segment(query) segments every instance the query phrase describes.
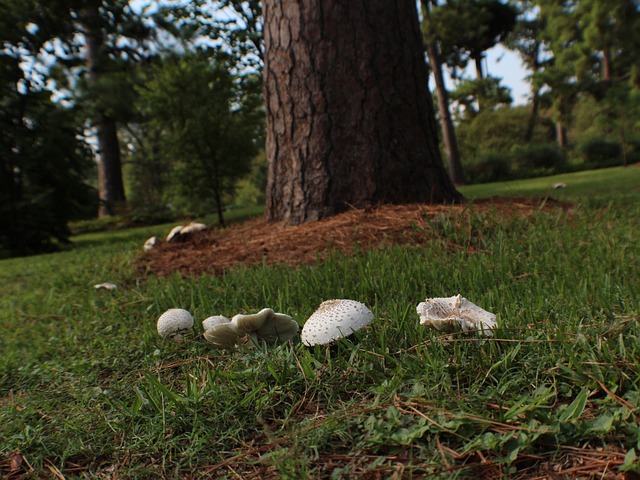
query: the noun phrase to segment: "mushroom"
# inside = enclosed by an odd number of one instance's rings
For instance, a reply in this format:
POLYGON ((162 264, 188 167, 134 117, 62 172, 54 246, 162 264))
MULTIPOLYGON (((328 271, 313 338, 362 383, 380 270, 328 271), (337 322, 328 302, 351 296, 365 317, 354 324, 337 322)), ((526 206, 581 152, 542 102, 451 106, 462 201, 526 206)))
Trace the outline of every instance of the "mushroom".
POLYGON ((147 252, 154 248, 158 241, 158 238, 155 236, 153 236, 148 239, 145 242, 143 246, 144 251, 147 252))
POLYGON ((461 330, 464 332, 475 331, 479 331, 488 336, 492 335, 492 330, 497 326, 496 315, 485 310, 459 295, 446 298, 432 298, 418 304, 416 310, 420 318, 420 324, 424 325, 428 325, 442 331, 454 331, 461 330))
POLYGON ((170 230, 169 234, 167 236, 165 241, 170 242, 176 239, 179 235, 181 231, 184 227, 182 225, 178 225, 170 230))
POLYGON ((118 288, 115 284, 108 282, 103 282, 105 283, 95 284, 94 287, 97 291, 102 289, 112 291, 117 289, 118 288))
POLYGON ((157 324, 157 330, 160 337, 164 338, 169 337, 179 343, 183 343, 183 334, 192 328, 194 324, 194 320, 191 314, 186 310, 178 308, 172 308, 163 313, 159 318, 157 324))
POLYGON ((234 348, 239 343, 242 336, 235 323, 230 321, 217 324, 205 330, 204 336, 207 341, 217 347, 222 348, 234 348))
POLYGON ((304 325, 301 334, 302 343, 308 346, 328 344, 338 339, 348 336, 367 325, 372 321, 374 317, 372 312, 363 304, 354 300, 342 299, 325 300, 311 316, 304 325))
POLYGON ((202 231, 207 229, 207 225, 203 224, 204 223, 191 222, 185 226, 179 231, 179 235, 191 234, 192 233, 202 231))
POLYGON ((218 315, 214 316, 211 316, 202 321, 203 329, 205 331, 215 326, 221 324, 228 323, 232 320, 224 316, 218 315))
POLYGON ((286 341, 292 339, 298 331, 299 327, 296 321, 289 316, 281 313, 275 313, 271 308, 265 308, 254 314, 237 314, 230 321, 221 316, 212 317, 208 319, 212 325, 205 328, 204 337, 211 343, 222 348, 231 348, 239 343, 241 338, 246 335, 254 339, 259 339, 271 343, 278 341, 286 341))

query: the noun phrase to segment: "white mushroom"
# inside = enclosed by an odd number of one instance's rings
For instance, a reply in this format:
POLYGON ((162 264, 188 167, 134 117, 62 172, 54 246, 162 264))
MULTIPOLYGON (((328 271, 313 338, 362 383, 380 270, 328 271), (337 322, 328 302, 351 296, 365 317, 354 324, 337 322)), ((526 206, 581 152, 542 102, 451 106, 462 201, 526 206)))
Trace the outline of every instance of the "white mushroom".
POLYGON ((207 225, 203 224, 204 223, 191 222, 185 226, 179 231, 179 235, 183 235, 192 233, 202 231, 207 229, 207 225))
POLYGON ((418 304, 416 310, 420 318, 420 324, 424 325, 428 325, 442 331, 457 331, 461 330, 464 332, 475 331, 479 331, 488 336, 493 334, 492 330, 497 327, 496 315, 485 310, 459 295, 446 298, 432 298, 418 304))
POLYGON ((103 282, 105 283, 96 284, 93 286, 96 290, 100 290, 102 289, 112 291, 117 289, 118 288, 115 284, 108 282, 103 282))
POLYGON ((177 227, 172 228, 168 235, 167 236, 165 241, 170 242, 176 239, 179 235, 181 231, 184 227, 181 225, 175 226, 177 227))
POLYGON ((154 248, 158 241, 158 238, 155 236, 151 237, 145 241, 143 248, 145 252, 147 252, 154 248))
POLYGON ((194 320, 191 314, 187 310, 176 308, 166 310, 159 318, 157 324, 157 330, 159 335, 163 338, 169 337, 179 343, 183 342, 183 334, 192 328, 194 324, 194 320))
POLYGON ((211 324, 205 327, 204 337, 211 343, 222 348, 231 348, 239 343, 244 336, 248 336, 256 340, 260 339, 269 343, 277 341, 287 341, 291 339, 297 334, 299 327, 296 321, 289 316, 281 313, 275 313, 271 308, 266 308, 254 314, 237 314, 230 321, 224 317, 218 316, 209 318, 211 324))
POLYGON ((559 182, 553 184, 553 189, 561 189, 566 187, 567 185, 565 183, 559 182))
POLYGON ((235 323, 231 322, 223 322, 225 323, 220 323, 209 328, 204 332, 204 336, 207 341, 217 347, 222 348, 234 348, 240 341, 243 335, 239 332, 235 323))
POLYGON ((236 324, 240 332, 252 336, 270 343, 277 341, 286 341, 290 340, 297 334, 299 327, 296 321, 291 317, 281 313, 277 313, 269 308, 265 308, 255 314, 239 314, 233 317, 232 322, 236 324))
POLYGON ((336 299, 323 302, 319 307, 311 316, 304 325, 301 334, 302 343, 308 346, 328 344, 336 340, 347 336, 369 324, 374 318, 373 313, 363 304, 354 300, 342 299, 336 299))
POLYGON ((221 324, 228 323, 232 320, 224 316, 218 315, 214 316, 211 316, 202 321, 203 329, 205 331, 215 326, 221 324))

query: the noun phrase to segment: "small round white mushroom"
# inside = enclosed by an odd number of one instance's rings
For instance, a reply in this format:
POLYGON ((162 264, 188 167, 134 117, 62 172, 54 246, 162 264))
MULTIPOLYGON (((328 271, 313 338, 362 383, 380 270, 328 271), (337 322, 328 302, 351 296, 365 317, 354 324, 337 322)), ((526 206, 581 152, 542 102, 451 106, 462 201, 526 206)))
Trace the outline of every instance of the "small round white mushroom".
POLYGON ((485 310, 469 301, 459 294, 455 296, 442 298, 431 298, 418 304, 416 310, 420 318, 420 324, 430 326, 439 330, 448 332, 457 331, 467 332, 472 331, 478 331, 488 336, 492 335, 492 330, 497 327, 496 315, 485 310))
POLYGON ((191 314, 186 310, 178 308, 172 308, 163 313, 159 318, 157 324, 157 330, 160 337, 164 338, 169 337, 179 343, 183 342, 183 334, 190 330, 194 324, 194 320, 191 314))
POLYGON ((372 321, 374 317, 372 312, 363 304, 355 300, 343 299, 335 299, 323 302, 319 307, 311 316, 304 325, 301 334, 302 343, 308 346, 327 344, 344 337, 348 336, 367 325, 372 321))
POLYGON ((147 252, 154 248, 158 242, 158 238, 155 236, 153 236, 148 239, 145 242, 143 246, 144 251, 147 252))
POLYGON ((202 321, 203 329, 205 331, 217 325, 225 323, 229 323, 231 320, 228 318, 224 316, 220 315, 215 315, 217 316, 211 316, 202 321))

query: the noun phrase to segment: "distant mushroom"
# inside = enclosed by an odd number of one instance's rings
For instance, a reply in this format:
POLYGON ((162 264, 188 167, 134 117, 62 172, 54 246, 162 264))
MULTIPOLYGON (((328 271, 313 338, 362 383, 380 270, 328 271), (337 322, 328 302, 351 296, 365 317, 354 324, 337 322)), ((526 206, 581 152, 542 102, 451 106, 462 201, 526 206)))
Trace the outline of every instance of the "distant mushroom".
POLYGON ((418 304, 416 310, 420 318, 420 324, 424 325, 428 325, 441 331, 451 332, 460 330, 464 332, 478 331, 488 336, 493 334, 492 330, 497 326, 496 315, 485 310, 469 301, 460 295, 443 298, 432 298, 418 304))
POLYGON ((206 224, 194 222, 191 222, 185 226, 179 231, 179 235, 184 235, 205 230, 208 228, 206 224))
POLYGON ((327 344, 344 337, 348 336, 367 325, 372 321, 374 317, 372 312, 363 304, 354 300, 342 299, 325 300, 311 316, 304 325, 301 334, 302 343, 308 346, 327 344))
POLYGON ((567 185, 565 183, 559 182, 553 184, 553 189, 561 189, 566 187, 567 185))
POLYGON ((155 236, 153 236, 148 239, 145 242, 143 246, 144 251, 147 252, 154 248, 158 242, 158 238, 155 236))
POLYGON ((166 238, 166 241, 169 242, 173 241, 177 238, 180 233, 180 232, 184 227, 183 225, 179 225, 177 226, 172 228, 166 238))
POLYGON ((266 308, 254 314, 237 314, 229 321, 223 321, 227 317, 217 316, 209 318, 210 323, 205 329, 204 335, 207 340, 214 345, 223 348, 231 348, 239 343, 244 336, 271 343, 278 341, 287 341, 293 338, 297 334, 299 327, 296 321, 289 316, 281 313, 275 313, 271 308, 266 308))
POLYGON ((157 322, 157 330, 160 337, 164 338, 169 337, 179 343, 183 343, 183 334, 192 328, 194 324, 194 320, 191 314, 186 310, 178 308, 172 308, 163 313, 159 318, 157 322))
POLYGON ((205 230, 208 228, 204 223, 191 222, 185 226, 180 225, 173 228, 169 233, 166 238, 166 242, 181 241, 187 239, 191 234, 205 230))
POLYGON ((108 282, 103 282, 105 283, 96 284, 92 287, 97 290, 103 290, 101 289, 112 291, 117 289, 118 288, 115 284, 108 282))

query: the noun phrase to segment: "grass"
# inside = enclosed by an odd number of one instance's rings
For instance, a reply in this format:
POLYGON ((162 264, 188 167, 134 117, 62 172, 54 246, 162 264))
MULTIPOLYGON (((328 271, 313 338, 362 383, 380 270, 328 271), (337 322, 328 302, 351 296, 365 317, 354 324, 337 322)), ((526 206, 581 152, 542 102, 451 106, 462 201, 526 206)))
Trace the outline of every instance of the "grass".
POLYGON ((219 277, 137 279, 132 263, 148 235, 165 233, 166 226, 87 235, 76 238, 77 250, 0 263, 0 475, 30 478, 96 478, 100 477, 181 478, 423 478, 532 477, 555 465, 557 478, 614 474, 619 470, 639 470, 635 456, 640 446, 640 241, 640 169, 627 168, 463 189, 468 198, 488 194, 536 194, 557 180, 568 184, 561 194, 579 204, 572 214, 539 212, 532 220, 505 218, 469 207, 467 218, 438 217, 429 224, 435 241, 424 249, 394 247, 361 252, 348 257, 334 255, 325 262, 303 267, 238 267, 219 277), (220 351, 204 343, 198 321, 212 314, 233 314, 269 306, 302 322, 327 298, 354 298, 367 304, 377 317, 371 327, 332 347, 307 348, 298 343, 233 351, 220 351), (458 293, 498 315, 499 328, 490 340, 461 336, 446 337, 418 325, 415 305, 429 296, 448 296, 458 293), (195 330, 183 346, 157 338, 155 322, 160 313, 172 307, 188 308, 197 319, 195 330), (106 280, 120 285, 116 292, 94 291, 92 285, 106 280))

